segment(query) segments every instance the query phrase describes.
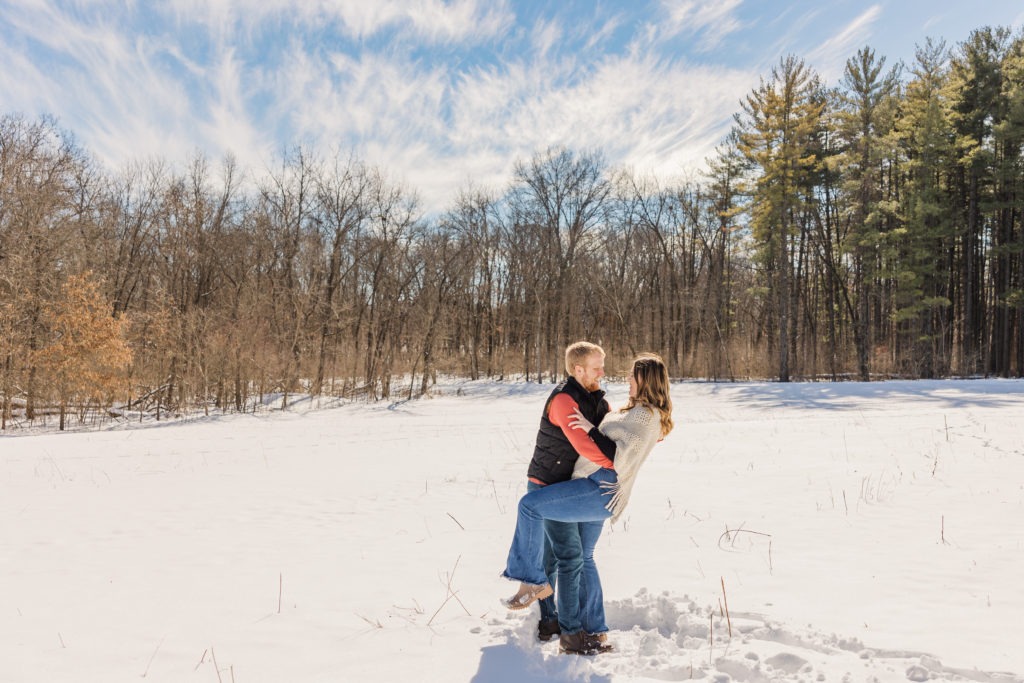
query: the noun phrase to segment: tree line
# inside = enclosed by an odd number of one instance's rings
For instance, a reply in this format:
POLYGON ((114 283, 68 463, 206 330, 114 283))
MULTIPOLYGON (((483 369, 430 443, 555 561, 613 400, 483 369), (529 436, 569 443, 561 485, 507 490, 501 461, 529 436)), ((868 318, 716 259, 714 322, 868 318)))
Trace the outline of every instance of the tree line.
POLYGON ((230 156, 216 164, 197 154, 181 168, 160 160, 136 161, 115 173, 102 168, 51 118, 0 117, 0 421, 59 411, 60 418, 116 404, 132 410, 175 411, 198 407, 243 411, 266 400, 304 394, 376 398, 422 395, 440 374, 547 381, 561 376, 561 349, 579 337, 604 344, 612 372, 639 350, 659 350, 676 377, 808 379, 1020 375, 1024 367, 1022 253, 1024 249, 1024 35, 984 27, 953 48, 932 40, 918 47, 913 63, 890 66, 867 47, 849 59, 840 83, 829 88, 806 62, 788 55, 741 102, 732 128, 699 178, 667 180, 608 165, 599 150, 548 149, 516 162, 507 187, 460 187, 443 213, 426 215, 413 191, 345 152, 295 148, 258 177, 240 170, 230 156))

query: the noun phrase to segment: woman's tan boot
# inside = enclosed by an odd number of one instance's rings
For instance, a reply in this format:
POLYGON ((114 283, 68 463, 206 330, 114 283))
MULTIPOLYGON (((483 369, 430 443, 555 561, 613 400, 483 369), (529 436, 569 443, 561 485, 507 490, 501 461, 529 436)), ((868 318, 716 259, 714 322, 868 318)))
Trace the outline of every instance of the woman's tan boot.
POLYGON ((554 591, 548 583, 538 585, 525 583, 521 583, 518 592, 510 598, 501 602, 509 609, 514 610, 521 610, 533 604, 536 600, 543 599, 552 595, 554 591))

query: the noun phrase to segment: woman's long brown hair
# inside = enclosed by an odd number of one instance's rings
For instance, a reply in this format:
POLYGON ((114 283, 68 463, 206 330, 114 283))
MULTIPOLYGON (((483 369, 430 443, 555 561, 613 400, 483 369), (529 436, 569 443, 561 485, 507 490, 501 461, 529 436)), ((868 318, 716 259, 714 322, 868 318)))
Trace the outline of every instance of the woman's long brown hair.
POLYGON ((661 425, 661 437, 667 436, 673 428, 672 411, 672 403, 670 395, 670 382, 666 364, 661 357, 653 353, 643 353, 634 358, 632 372, 637 384, 637 397, 631 397, 622 411, 628 410, 639 404, 646 405, 655 409, 659 413, 661 425))

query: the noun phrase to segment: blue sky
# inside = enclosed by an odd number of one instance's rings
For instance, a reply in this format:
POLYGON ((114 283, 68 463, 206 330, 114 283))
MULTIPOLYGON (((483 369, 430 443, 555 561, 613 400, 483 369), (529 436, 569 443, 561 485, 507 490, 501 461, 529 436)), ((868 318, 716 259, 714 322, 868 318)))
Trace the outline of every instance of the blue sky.
POLYGON ((740 99, 787 53, 804 58, 829 84, 837 84, 846 59, 866 44, 892 62, 913 60, 915 46, 930 37, 956 44, 982 25, 1007 26, 1019 31, 1024 21, 1024 4, 1017 0, 879 0, 871 3, 848 0, 563 0, 159 0, 3 0, 0 9, 0 114, 51 115, 100 161, 115 169, 130 161, 155 157, 180 163, 199 150, 215 161, 228 151, 257 176, 295 145, 356 155, 420 194, 425 210, 441 209, 468 183, 499 189, 509 182, 514 162, 552 145, 601 150, 609 162, 669 179, 697 172, 729 128, 740 99))

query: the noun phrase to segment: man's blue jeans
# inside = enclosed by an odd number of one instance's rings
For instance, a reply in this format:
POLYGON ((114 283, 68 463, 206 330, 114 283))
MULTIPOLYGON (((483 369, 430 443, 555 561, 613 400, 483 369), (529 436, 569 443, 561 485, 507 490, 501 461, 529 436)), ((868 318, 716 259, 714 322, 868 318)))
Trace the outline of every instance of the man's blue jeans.
MULTIPOLYGON (((593 556, 594 550, 602 532, 604 521, 599 521, 578 523, 582 549, 582 568, 579 587, 579 613, 582 630, 588 633, 603 633, 609 631, 605 619, 603 592, 597 567, 593 556)), ((567 623, 565 629, 569 633, 573 633, 581 629, 572 630, 573 623, 567 623)), ((562 602, 560 598, 559 603, 560 610, 562 602)))
POLYGON ((567 632, 575 632, 585 627, 590 632, 607 631, 603 615, 603 597, 592 551, 599 537, 603 523, 612 514, 604 508, 612 493, 601 487, 601 483, 614 483, 617 479, 614 470, 602 469, 585 479, 578 479, 542 487, 535 487, 520 500, 516 527, 504 574, 508 578, 534 584, 550 582, 545 562, 545 547, 548 546, 557 567, 558 606, 560 627, 567 632), (548 538, 544 520, 574 524, 576 533, 569 532, 567 527, 560 527, 555 533, 565 532, 557 538, 548 538), (581 594, 581 584, 586 587, 581 594))

